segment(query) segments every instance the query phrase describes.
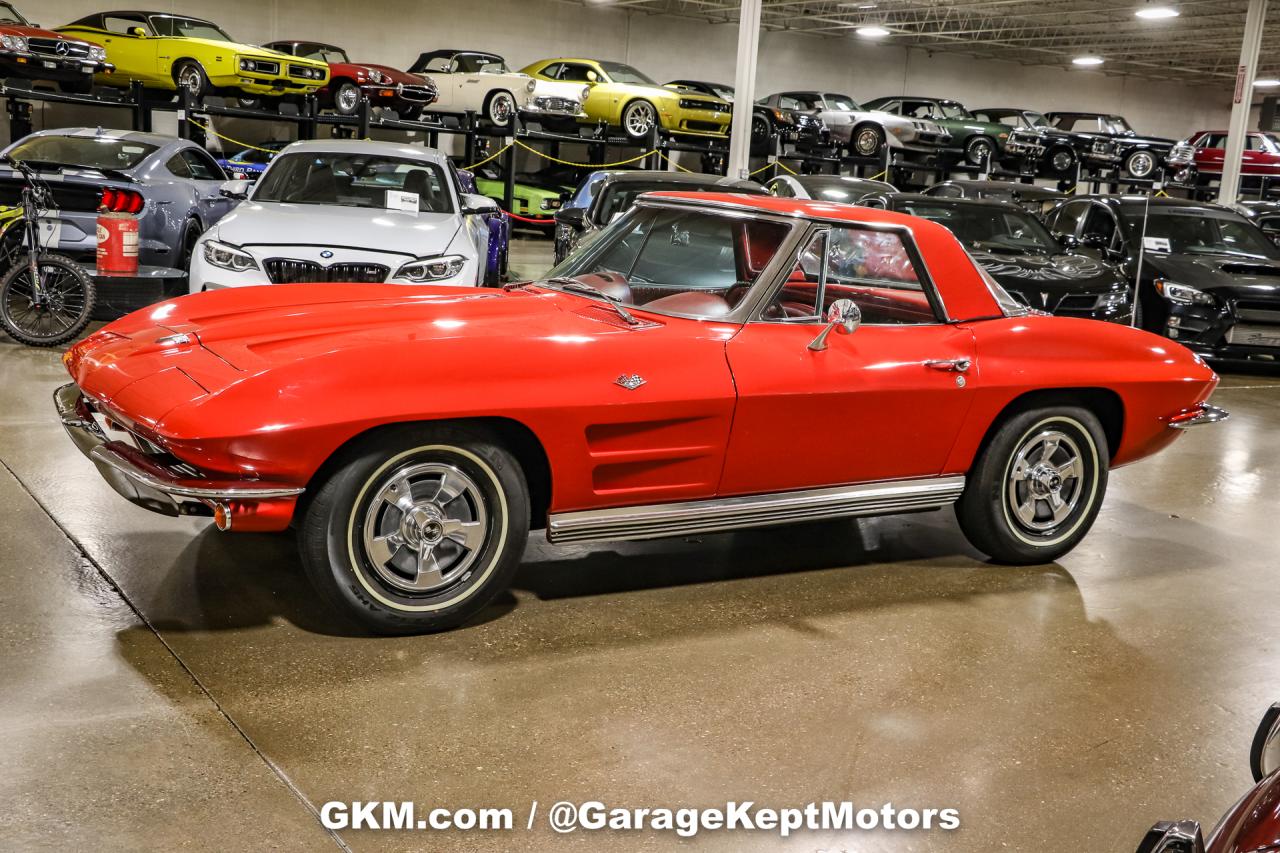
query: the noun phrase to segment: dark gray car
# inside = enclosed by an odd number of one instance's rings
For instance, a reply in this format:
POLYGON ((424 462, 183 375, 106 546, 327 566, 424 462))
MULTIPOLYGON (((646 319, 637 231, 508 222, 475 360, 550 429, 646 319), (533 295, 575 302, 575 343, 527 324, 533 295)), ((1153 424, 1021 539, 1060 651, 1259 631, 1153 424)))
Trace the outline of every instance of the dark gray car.
MULTIPOLYGON (((192 248, 200 234, 226 214, 237 201, 222 195, 219 188, 228 178, 212 156, 191 141, 158 134, 86 128, 66 128, 36 132, 8 146, 0 155, 26 161, 47 179, 59 209, 58 250, 79 260, 93 257, 97 247, 96 220, 103 189, 141 194, 142 204, 139 216, 139 263, 187 269, 192 248)), ((0 162, 0 204, 11 205, 18 201, 22 179, 9 164, 0 162)))

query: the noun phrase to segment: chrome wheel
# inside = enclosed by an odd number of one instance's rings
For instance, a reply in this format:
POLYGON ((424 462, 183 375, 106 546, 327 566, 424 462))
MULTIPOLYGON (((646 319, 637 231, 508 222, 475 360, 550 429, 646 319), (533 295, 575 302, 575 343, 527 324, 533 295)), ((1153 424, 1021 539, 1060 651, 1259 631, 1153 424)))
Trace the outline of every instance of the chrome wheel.
POLYGON ((1053 170, 1060 173, 1068 171, 1074 164, 1074 156, 1069 150, 1063 149, 1058 149, 1052 154, 1050 162, 1053 170))
POLYGON ((1013 457, 1006 488, 1006 500, 1014 520, 1027 531, 1035 534, 1046 535, 1065 522, 1079 505, 1084 489, 1082 456, 1078 444, 1064 432, 1050 428, 1029 436, 1013 457))
POLYGON ((994 154, 994 148, 992 144, 984 138, 979 138, 971 142, 968 148, 968 157, 971 164, 977 166, 990 165, 994 154))
POLYGON ((344 83, 338 89, 335 95, 335 104, 338 111, 344 114, 351 114, 357 111, 360 99, 360 90, 355 85, 348 83, 344 83))
POLYGON ((515 112, 515 102, 512 96, 506 92, 500 92, 493 95, 489 101, 488 118, 495 126, 507 126, 515 112))
POLYGON ((876 154, 879 150, 881 146, 881 134, 874 128, 868 127, 862 129, 856 134, 854 147, 857 153, 863 156, 871 156, 876 154))
POLYGON ((180 88, 186 89, 194 95, 202 94, 204 87, 204 76, 199 67, 192 64, 188 64, 183 67, 178 76, 178 83, 180 88))
POLYGON ((1140 151, 1131 155, 1127 163, 1127 169, 1132 177, 1145 178, 1155 170, 1156 164, 1155 158, 1148 152, 1144 151, 1140 151))
POLYGON ((653 107, 648 102, 639 101, 628 106, 623 117, 623 128, 630 137, 639 138, 647 135, 656 122, 656 114, 653 107))
POLYGON ((458 468, 445 463, 432 462, 410 465, 392 472, 378 485, 364 515, 361 537, 364 552, 377 577, 395 590, 410 593, 426 593, 449 585, 461 578, 471 569, 487 538, 489 526, 489 516, 481 490, 474 480, 458 468))

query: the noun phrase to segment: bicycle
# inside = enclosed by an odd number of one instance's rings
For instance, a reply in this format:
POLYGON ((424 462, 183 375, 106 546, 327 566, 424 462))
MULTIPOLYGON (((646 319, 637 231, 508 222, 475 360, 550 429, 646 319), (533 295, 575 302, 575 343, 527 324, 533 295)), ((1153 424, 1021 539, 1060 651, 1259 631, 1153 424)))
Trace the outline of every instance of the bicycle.
POLYGON ((89 324, 96 299, 96 289, 92 278, 79 264, 67 257, 51 251, 42 243, 40 232, 40 221, 58 210, 51 190, 30 165, 20 160, 5 158, 6 162, 23 175, 24 183, 21 192, 21 217, 8 226, 0 240, 0 261, 9 266, 0 281, 0 327, 11 337, 27 346, 48 347, 65 343, 77 337, 89 324), (14 238, 21 234, 21 243, 14 238))

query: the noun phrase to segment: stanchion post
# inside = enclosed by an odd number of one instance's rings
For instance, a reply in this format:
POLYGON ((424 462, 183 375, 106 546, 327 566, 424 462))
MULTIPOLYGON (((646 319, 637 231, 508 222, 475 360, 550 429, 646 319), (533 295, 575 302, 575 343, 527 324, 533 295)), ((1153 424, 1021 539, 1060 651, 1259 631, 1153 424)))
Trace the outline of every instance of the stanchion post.
POLYGON ((505 167, 504 182, 504 209, 510 212, 514 209, 515 175, 516 171, 516 155, 518 147, 515 142, 520 130, 519 125, 520 120, 518 114, 513 114, 511 121, 511 132, 510 145, 507 149, 504 158, 505 167))
POLYGON ((462 124, 462 128, 464 132, 464 160, 467 164, 476 162, 475 152, 476 150, 476 114, 474 110, 467 110, 464 115, 462 124))
POLYGON ((151 128, 150 112, 148 107, 145 89, 141 82, 137 80, 132 80, 130 86, 130 97, 132 108, 133 130, 141 132, 150 132, 151 128))
POLYGON ((358 138, 365 139, 369 137, 371 116, 371 104, 368 97, 362 94, 358 109, 358 138))

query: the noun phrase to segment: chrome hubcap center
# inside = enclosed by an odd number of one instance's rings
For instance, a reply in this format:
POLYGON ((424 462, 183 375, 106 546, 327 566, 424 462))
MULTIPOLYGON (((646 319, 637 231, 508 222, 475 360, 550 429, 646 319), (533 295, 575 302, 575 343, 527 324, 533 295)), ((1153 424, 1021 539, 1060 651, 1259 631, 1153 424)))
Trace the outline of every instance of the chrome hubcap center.
POLYGON ((405 542, 413 548, 434 547, 444 538, 443 512, 434 504, 417 504, 403 515, 400 526, 400 533, 405 542))
POLYGON ((1041 464, 1036 466, 1029 472, 1028 479, 1032 491, 1037 497, 1044 498, 1058 493, 1062 490, 1063 481, 1057 471, 1045 465, 1041 464))

